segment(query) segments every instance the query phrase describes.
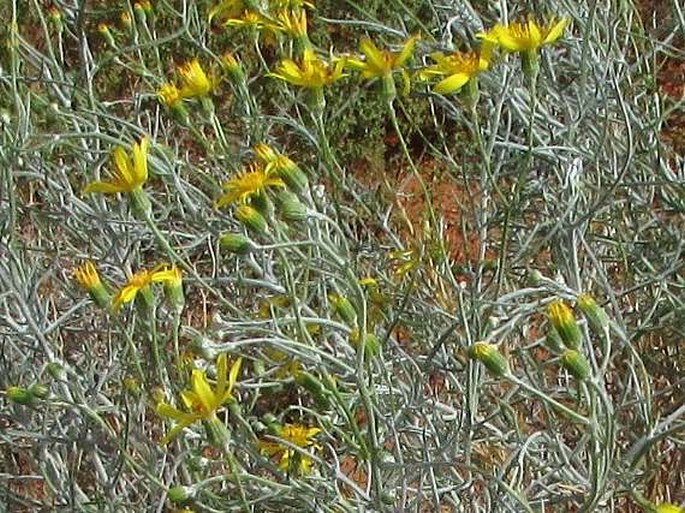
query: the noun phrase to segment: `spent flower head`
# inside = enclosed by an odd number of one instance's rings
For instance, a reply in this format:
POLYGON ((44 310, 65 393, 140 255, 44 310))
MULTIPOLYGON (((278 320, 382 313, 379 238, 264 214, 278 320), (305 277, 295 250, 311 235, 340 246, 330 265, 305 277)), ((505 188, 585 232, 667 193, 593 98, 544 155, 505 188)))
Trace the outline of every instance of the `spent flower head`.
POLYGON ((162 400, 157 406, 157 412, 160 416, 168 417, 177 423, 162 440, 162 444, 166 444, 187 427, 199 421, 215 420, 217 411, 227 402, 234 401, 233 390, 241 367, 242 359, 238 358, 232 365, 229 373, 227 356, 224 352, 217 358, 216 367, 216 387, 212 388, 207 379, 205 370, 195 368, 191 373, 191 388, 181 392, 181 398, 186 411, 177 408, 162 400))

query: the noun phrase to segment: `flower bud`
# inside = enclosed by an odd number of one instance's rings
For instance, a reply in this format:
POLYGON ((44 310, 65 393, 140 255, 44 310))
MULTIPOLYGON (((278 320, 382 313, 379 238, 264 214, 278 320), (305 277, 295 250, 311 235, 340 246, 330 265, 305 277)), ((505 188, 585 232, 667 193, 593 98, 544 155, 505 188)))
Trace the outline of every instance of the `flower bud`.
POLYGON ((222 60, 226 70, 230 79, 234 85, 243 85, 246 81, 246 75, 241 63, 239 61, 232 53, 225 53, 222 60))
POLYGON ((281 215, 286 221, 299 222, 303 221, 307 219, 307 209, 298 198, 296 194, 286 191, 282 191, 277 197, 277 201, 279 209, 281 215))
POLYGON ((16 386, 11 386, 6 389, 5 393, 8 399, 13 402, 24 406, 28 406, 32 404, 35 399, 34 395, 28 390, 22 387, 16 386))
POLYGON ((45 385, 37 383, 28 388, 30 389, 27 391, 34 397, 40 399, 46 399, 49 395, 49 388, 45 385))
POLYGON ((220 240, 220 244, 222 248, 232 253, 239 255, 247 255, 255 249, 254 243, 247 237, 241 234, 229 233, 221 236, 220 240))
POLYGON ((561 353, 565 350, 561 337, 555 327, 549 324, 545 340, 545 344, 548 349, 555 353, 561 353))
POLYGON ((509 372, 509 364, 504 356, 499 351, 495 345, 484 342, 477 342, 468 349, 468 355, 475 360, 477 360, 483 364, 490 372, 496 376, 503 376, 509 372))
POLYGON ((351 302, 346 297, 336 294, 331 293, 328 297, 331 302, 334 310, 342 319, 346 323, 351 326, 355 326, 357 314, 355 309, 351 302))
POLYGON ((598 305, 594 298, 590 294, 585 293, 578 295, 577 302, 578 306, 587 318, 589 326, 596 335, 600 336, 604 336, 609 326, 609 318, 604 309, 598 305))
MULTIPOLYGON (((215 416, 213 416, 203 421, 203 424, 208 441, 210 445, 225 452, 228 452, 230 444, 230 433, 224 422, 215 416)), ((237 404, 234 400, 233 404, 237 404)))
POLYGON ((565 346, 570 349, 577 349, 581 346, 582 334, 571 309, 564 301, 556 301, 548 306, 549 319, 552 325, 558 332, 565 346))
POLYGON ((267 222, 263 215, 259 213, 256 209, 248 205, 240 205, 235 212, 235 217, 245 226, 256 233, 263 235, 267 233, 268 229, 267 222))
POLYGON ((183 288, 182 273, 180 269, 174 266, 170 269, 171 279, 164 282, 164 289, 167 300, 174 310, 179 313, 183 310, 185 303, 185 298, 183 288))
POLYGON ((480 341, 474 344, 469 348, 468 353, 470 358, 480 361, 493 374, 500 377, 508 373, 508 364, 507 360, 499 351, 495 345, 480 341))
POLYGON ((299 371, 294 378, 296 383, 301 386, 310 393, 318 405, 325 408, 329 406, 328 396, 329 392, 318 378, 306 371, 299 371))
POLYGON ((107 43, 110 47, 115 49, 117 46, 113 35, 108 24, 104 23, 100 23, 98 26, 98 31, 103 37, 107 43))
POLYGON ((563 367, 573 376, 580 381, 586 380, 591 374, 591 368, 587 360, 584 355, 577 351, 572 349, 567 349, 562 355, 561 359, 563 367))
POLYGON ((363 340, 363 347, 366 355, 371 358, 378 356, 380 354, 381 346, 381 342, 377 336, 373 333, 366 333, 363 340))
POLYGON ((183 504, 194 499, 196 495, 195 487, 189 486, 182 486, 178 485, 170 488, 167 493, 167 496, 170 502, 174 504, 183 504))
POLYGON ((144 220, 149 217, 151 210, 151 202, 146 192, 140 187, 132 190, 129 194, 129 198, 131 202, 131 209, 135 217, 140 220, 144 220))
POLYGON ((102 283, 95 265, 91 261, 87 261, 81 266, 74 270, 74 278, 81 287, 87 290, 89 294, 95 303, 102 308, 107 308, 111 299, 109 294, 102 283))

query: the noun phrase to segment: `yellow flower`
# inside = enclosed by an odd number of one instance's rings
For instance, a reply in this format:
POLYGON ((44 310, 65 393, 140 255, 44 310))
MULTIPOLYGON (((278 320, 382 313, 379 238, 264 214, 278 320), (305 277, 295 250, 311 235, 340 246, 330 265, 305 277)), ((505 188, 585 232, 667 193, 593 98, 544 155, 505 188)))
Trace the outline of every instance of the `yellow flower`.
POLYGON ((570 18, 563 18, 558 21, 552 20, 546 25, 539 25, 532 17, 525 23, 514 23, 507 25, 498 24, 487 32, 478 34, 477 37, 483 39, 486 43, 495 44, 510 52, 524 52, 535 51, 546 45, 553 43, 560 38, 569 22, 570 18))
POLYGON ((666 503, 656 506, 656 513, 685 513, 685 508, 682 508, 673 504, 666 503))
POLYGON ((86 261, 84 264, 74 270, 74 279, 78 282, 80 286, 87 290, 92 299, 102 308, 106 308, 110 302, 110 295, 101 281, 100 277, 96 268, 92 261, 86 261))
POLYGON ((252 29, 258 31, 262 31, 273 34, 279 31, 280 27, 274 24, 270 19, 258 12, 257 12, 247 10, 242 13, 241 17, 231 17, 222 23, 226 26, 241 28, 252 29))
POLYGON ((74 270, 74 277, 79 284, 85 289, 89 291, 97 287, 102 285, 98 272, 92 261, 87 261, 82 265, 74 270))
MULTIPOLYGON (((278 442, 266 441, 260 441, 259 445, 263 453, 276 459, 279 469, 291 471, 298 475, 311 473, 312 461, 311 457, 284 444, 278 442)), ((300 448, 307 448, 315 445, 314 437, 321 432, 321 428, 309 428, 303 425, 297 424, 286 424, 278 429, 278 436, 285 441, 300 448)))
POLYGON ((113 308, 118 311, 124 303, 128 303, 133 301, 139 292, 143 291, 153 283, 164 283, 172 285, 178 284, 180 277, 180 271, 174 266, 169 268, 163 264, 151 270, 145 270, 139 271, 129 278, 126 284, 122 287, 113 300, 113 308))
POLYGON ((208 18, 211 23, 213 18, 218 16, 221 18, 234 18, 241 15, 247 8, 246 2, 243 0, 223 0, 210 10, 208 18))
POLYGON ((261 195, 269 187, 284 187, 285 183, 282 179, 275 177, 271 177, 264 169, 257 165, 253 164, 244 171, 228 181, 224 183, 223 187, 226 192, 216 203, 216 207, 222 207, 237 202, 245 204, 252 198, 261 195))
POLYGON ((300 9, 306 6, 312 9, 315 9, 314 3, 304 0, 270 0, 270 8, 274 10, 293 9, 300 9))
POLYGON ((178 106, 182 100, 181 92, 175 84, 171 83, 165 83, 158 89, 157 94, 162 103, 168 107, 172 109, 178 106))
POLYGON ((216 387, 214 391, 207 380, 205 371, 198 369, 193 369, 191 377, 191 389, 181 392, 181 398, 187 411, 182 411, 163 401, 158 404, 156 409, 158 414, 173 420, 177 423, 162 440, 162 444, 166 444, 185 428, 199 421, 216 419, 216 411, 228 401, 234 401, 233 390, 241 367, 242 359, 238 358, 233 364, 228 372, 227 354, 223 353, 217 359, 216 367, 217 379, 216 387))
POLYGON ((290 59, 284 59, 278 67, 276 73, 270 73, 269 76, 283 80, 297 86, 312 89, 317 89, 335 82, 344 76, 343 72, 344 60, 336 60, 334 65, 322 59, 318 58, 310 48, 306 48, 301 62, 297 63, 290 59))
POLYGON ((298 38, 299 37, 307 36, 307 15, 305 10, 302 9, 298 10, 282 10, 278 12, 277 19, 279 22, 281 30, 290 36, 298 38))
POLYGON ((466 53, 456 52, 447 56, 440 52, 432 53, 430 57, 437 63, 424 69, 418 74, 423 80, 428 79, 434 76, 446 76, 433 87, 433 91, 440 94, 449 94, 459 90, 472 79, 480 73, 488 69, 489 65, 489 60, 482 55, 476 52, 466 53))
POLYGON ((132 147, 132 158, 128 157, 125 150, 120 147, 116 148, 113 153, 113 158, 115 166, 114 179, 110 181, 95 181, 88 184, 84 190, 84 194, 94 192, 107 194, 125 192, 129 193, 141 188, 148 178, 148 171, 147 156, 149 144, 149 137, 143 137, 140 143, 134 143, 132 147))
POLYGON ((213 81, 207 75, 200 64, 197 57, 179 67, 178 71, 181 77, 182 84, 181 95, 183 98, 202 97, 209 96, 214 87, 213 81))
POLYGON ((400 52, 381 51, 371 39, 365 37, 360 44, 360 50, 365 56, 365 60, 355 59, 348 59, 345 65, 360 71, 366 79, 387 77, 395 70, 401 69, 405 63, 412 55, 419 36, 415 35, 407 39, 400 52))

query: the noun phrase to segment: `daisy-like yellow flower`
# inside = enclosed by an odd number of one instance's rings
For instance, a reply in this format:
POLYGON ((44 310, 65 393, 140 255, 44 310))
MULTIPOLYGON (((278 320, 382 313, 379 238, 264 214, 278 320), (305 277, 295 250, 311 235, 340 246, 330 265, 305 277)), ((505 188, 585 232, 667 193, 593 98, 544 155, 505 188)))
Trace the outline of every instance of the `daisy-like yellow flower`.
POLYGON ((543 46, 550 44, 558 40, 562 35, 570 20, 569 18, 563 18, 558 21, 553 19, 547 24, 538 24, 536 20, 531 17, 526 23, 512 23, 508 25, 497 24, 487 32, 476 35, 487 43, 494 44, 510 52, 516 52, 520 53, 524 52, 537 51, 543 46))
POLYGON ((115 168, 113 181, 95 181, 88 184, 84 190, 84 194, 94 192, 107 194, 124 192, 129 193, 142 188, 142 185, 147 181, 148 175, 147 155, 149 146, 149 137, 143 137, 140 143, 134 143, 132 147, 132 156, 130 159, 124 148, 118 147, 113 151, 113 159, 115 168))
POLYGON ((197 58, 195 58, 179 67, 178 71, 182 81, 181 94, 182 98, 205 97, 209 96, 214 88, 213 80, 206 74, 197 58))
POLYGON ((181 398, 186 411, 181 410, 163 401, 158 404, 156 410, 159 415, 170 418, 177 423, 160 442, 165 445, 187 427, 199 421, 216 421, 216 412, 227 402, 234 401, 233 390, 241 367, 242 359, 238 358, 232 365, 229 373, 227 356, 224 352, 217 358, 216 367, 216 386, 213 390, 207 379, 206 372, 197 368, 192 370, 191 379, 191 388, 181 392, 181 398))
POLYGON ((450 55, 445 55, 441 52, 431 53, 431 58, 437 63, 420 71, 419 76, 425 80, 437 76, 445 77, 433 87, 433 91, 440 94, 449 94, 459 90, 480 73, 488 69, 489 65, 489 60, 484 56, 477 52, 464 53, 456 52, 450 55))
POLYGON ((260 165, 252 164, 246 170, 224 183, 223 187, 226 192, 216 203, 216 207, 222 207, 237 202, 245 204, 252 198, 262 195, 268 187, 284 187, 285 183, 282 179, 271 176, 260 165))
POLYGON ((351 58, 346 60, 346 66, 361 71, 363 76, 368 79, 386 77, 392 74, 396 70, 402 69, 407 60, 411 57, 419 37, 417 34, 407 39, 400 52, 392 52, 385 50, 380 50, 372 40, 368 38, 364 38, 360 44, 360 50, 365 57, 364 60, 351 58))
POLYGON ((161 102, 169 108, 172 109, 176 108, 179 105, 183 98, 181 92, 175 84, 171 83, 165 83, 158 89, 157 94, 161 102))
POLYGON ((297 86, 310 89, 319 89, 335 82, 346 75, 343 72, 345 61, 341 59, 336 60, 334 65, 316 56, 311 48, 304 49, 302 60, 298 63, 290 59, 284 59, 278 67, 276 73, 270 73, 269 76, 280 79, 297 86))
MULTIPOLYGON (((289 471, 297 475, 304 475, 310 473, 312 468, 312 458, 293 448, 282 443, 270 441, 260 441, 259 445, 263 453, 270 457, 274 457, 278 464, 278 468, 285 471, 289 471)), ((278 436, 285 441, 300 448, 316 447, 314 437, 321 432, 321 428, 312 428, 297 424, 286 424, 278 428, 278 436)))
POLYGON ((180 272, 175 266, 169 267, 163 264, 151 270, 145 270, 139 271, 129 278, 126 284, 122 287, 113 300, 113 307, 115 311, 119 310, 123 304, 132 302, 136 297, 138 293, 145 290, 153 283, 164 283, 173 286, 178 284, 180 272))

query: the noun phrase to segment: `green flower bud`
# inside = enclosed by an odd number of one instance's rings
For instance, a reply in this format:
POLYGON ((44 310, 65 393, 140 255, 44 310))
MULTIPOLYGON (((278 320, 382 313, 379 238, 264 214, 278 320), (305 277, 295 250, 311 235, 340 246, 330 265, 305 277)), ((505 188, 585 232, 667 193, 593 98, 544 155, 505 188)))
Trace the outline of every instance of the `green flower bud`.
POLYGON ((307 212, 307 208, 300 201, 296 194, 286 191, 282 191, 277 197, 277 201, 280 213, 285 220, 295 222, 300 222, 306 220, 308 215, 307 212))
POLYGON ((328 394, 330 393, 319 379, 307 371, 300 371, 295 376, 295 382, 306 390, 311 394, 318 405, 325 408, 329 406, 328 394))
POLYGON ((594 298, 589 294, 585 293, 579 295, 577 299, 577 304, 588 320, 588 324, 594 333, 599 336, 603 336, 608 329, 610 320, 604 309, 598 305, 594 298))
POLYGON ((235 215, 238 220, 249 229, 257 233, 262 235, 267 233, 268 229, 267 221, 262 214, 252 207, 248 205, 241 205, 235 210, 235 215))
POLYGON ((381 342, 377 336, 373 333, 367 333, 364 337, 363 343, 363 347, 366 355, 372 358, 377 356, 380 354, 381 346, 381 342))
POLYGON ((564 345, 560 335, 556 329, 553 325, 549 325, 548 328, 545 340, 545 344, 552 352, 556 353, 560 353, 564 351, 564 345))
POLYGON ((28 390, 22 387, 16 386, 11 386, 6 389, 5 393, 8 399, 13 402, 21 405, 28 406, 32 404, 35 399, 34 395, 28 390))
POLYGON ((203 421, 203 424, 208 441, 211 446, 226 452, 229 450, 230 442, 231 438, 230 433, 225 423, 215 416, 213 416, 203 421))
POLYGON ((229 233, 221 236, 220 241, 221 247, 232 253, 239 255, 244 255, 248 254, 254 250, 256 246, 248 237, 240 234, 229 233))
POLYGON ((351 302, 346 297, 336 294, 329 294, 329 300, 331 303, 335 312, 350 326, 355 326, 357 314, 355 309, 351 302))
POLYGON ((586 380, 591 374, 591 367, 584 355, 575 350, 567 349, 562 355, 561 359, 563 367, 573 376, 580 381, 586 380))
POLYGON ((28 391, 33 397, 40 399, 46 399, 49 394, 49 388, 45 385, 37 383, 31 386, 28 391))
POLYGON ((140 187, 139 187, 129 192, 129 198, 131 202, 131 209, 137 219, 144 220, 149 217, 151 210, 151 202, 146 192, 140 187))
POLYGON ((507 360, 498 350, 495 345, 484 342, 477 342, 469 348, 468 353, 470 358, 480 361, 493 374, 500 377, 508 373, 509 369, 507 360))
POLYGON ((178 485, 170 488, 167 493, 167 496, 170 502, 174 504, 183 504, 188 502, 194 499, 196 495, 196 491, 194 487, 190 486, 182 486, 178 485))
POLYGON ((548 306, 549 318, 552 325, 558 332, 565 346, 570 349, 577 349, 581 346, 582 334, 571 309, 564 301, 556 301, 548 306))

